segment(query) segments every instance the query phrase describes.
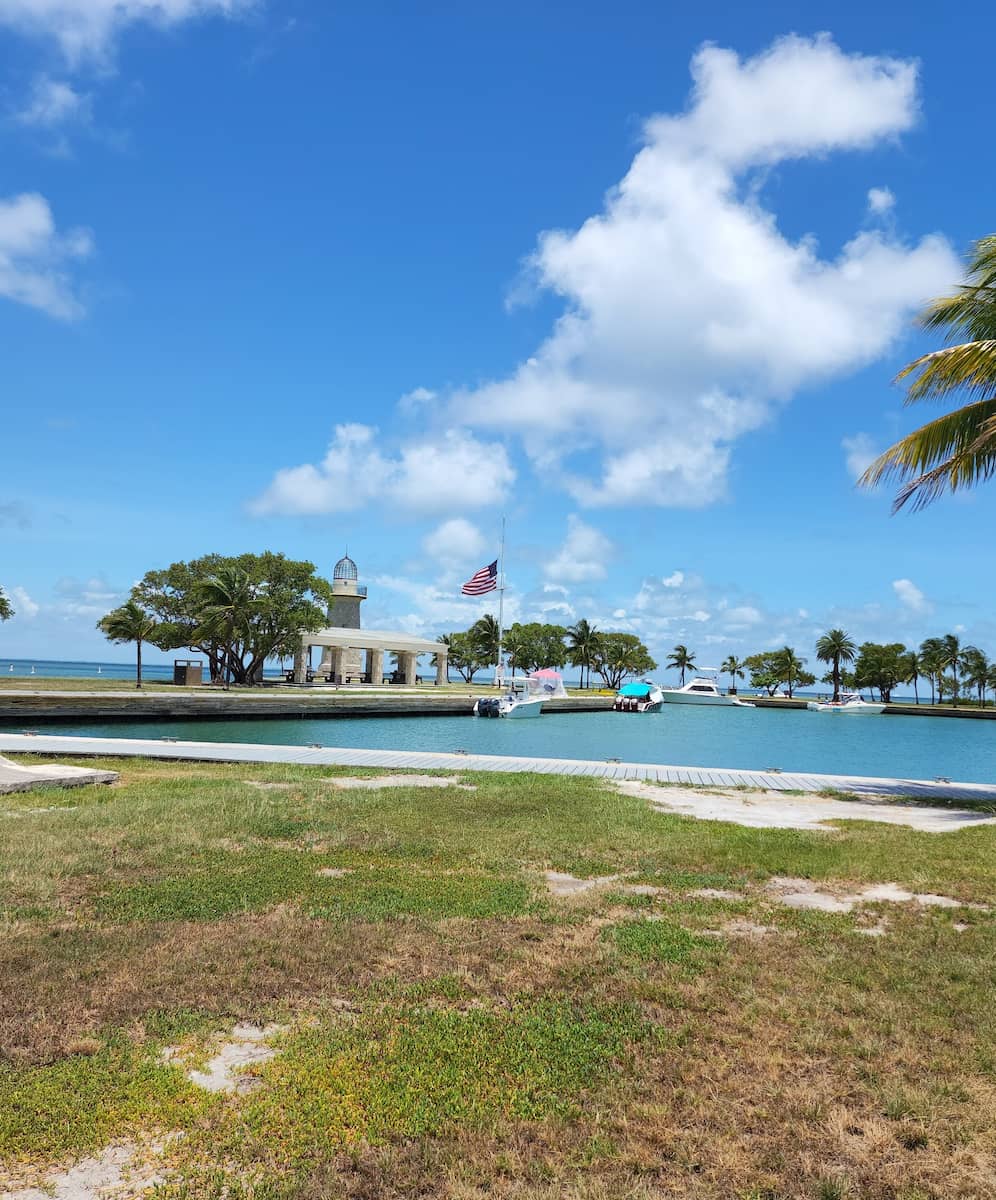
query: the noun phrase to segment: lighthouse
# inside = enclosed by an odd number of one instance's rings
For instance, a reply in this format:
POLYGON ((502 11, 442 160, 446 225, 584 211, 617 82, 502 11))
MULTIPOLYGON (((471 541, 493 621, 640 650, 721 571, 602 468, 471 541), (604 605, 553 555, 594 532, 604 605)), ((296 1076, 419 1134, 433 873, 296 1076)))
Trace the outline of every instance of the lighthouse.
MULTIPOLYGON (((333 599, 329 607, 327 617, 329 629, 361 630, 361 605, 367 596, 367 588, 358 584, 358 569, 356 563, 346 554, 334 566, 332 584, 333 599)), ((363 673, 363 651, 357 648, 345 650, 340 671, 344 674, 358 676, 363 673)), ((332 651, 330 647, 324 647, 320 671, 323 675, 332 670, 332 651)))

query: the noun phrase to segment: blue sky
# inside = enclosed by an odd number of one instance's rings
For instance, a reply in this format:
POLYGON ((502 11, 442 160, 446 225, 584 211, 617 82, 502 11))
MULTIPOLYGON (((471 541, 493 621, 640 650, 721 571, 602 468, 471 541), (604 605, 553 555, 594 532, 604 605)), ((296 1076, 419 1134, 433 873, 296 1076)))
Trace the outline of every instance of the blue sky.
POLYGON ((500 514, 508 514, 509 616, 636 630, 658 655, 680 640, 709 660, 789 642, 807 656, 819 631, 839 622, 858 638, 915 640, 950 629, 996 653, 992 558, 985 553, 996 493, 985 489, 918 514, 889 517, 889 496, 855 492, 855 470, 928 413, 906 412, 890 378, 928 344, 910 322, 919 303, 956 283, 968 242, 990 232, 996 168, 977 147, 988 135, 990 6, 968 3, 953 23, 939 10, 880 4, 797 5, 531 4, 344 4, 299 0, 0 0, 0 322, 3 468, 0 477, 0 579, 19 611, 0 631, 0 657, 121 658, 93 626, 145 570, 206 552, 278 549, 329 570, 347 543, 370 589, 365 623, 431 633, 464 627, 488 606, 459 598, 459 583, 496 553, 500 514))

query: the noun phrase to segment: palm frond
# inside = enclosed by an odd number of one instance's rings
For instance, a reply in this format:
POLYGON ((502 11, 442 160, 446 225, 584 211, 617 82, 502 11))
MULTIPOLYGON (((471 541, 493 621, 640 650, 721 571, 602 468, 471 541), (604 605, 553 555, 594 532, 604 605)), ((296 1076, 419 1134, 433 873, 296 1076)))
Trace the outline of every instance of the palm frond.
MULTIPOLYGON (((896 377, 895 382, 900 382, 911 377, 905 403, 910 404, 925 400, 942 399, 957 391, 966 393, 969 398, 982 399, 996 393, 996 336, 986 340, 968 342, 931 352, 921 356, 903 368, 896 377)), ((992 303, 996 317, 996 297, 992 303)))
POLYGON ((888 479, 897 478, 905 482, 894 500, 893 511, 898 511, 912 500, 914 509, 921 509, 946 491, 956 491, 991 477, 996 471, 996 397, 966 405, 925 425, 903 438, 873 462, 858 481, 859 486, 873 487, 888 479))

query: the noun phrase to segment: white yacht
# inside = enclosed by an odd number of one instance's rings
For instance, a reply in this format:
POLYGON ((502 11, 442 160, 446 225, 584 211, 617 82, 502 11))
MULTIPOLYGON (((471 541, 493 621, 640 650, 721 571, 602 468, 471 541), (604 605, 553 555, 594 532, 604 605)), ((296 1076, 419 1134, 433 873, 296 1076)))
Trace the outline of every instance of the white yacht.
POLYGON ((723 694, 719 689, 714 679, 702 676, 693 679, 679 689, 667 688, 662 689, 663 702, 674 703, 739 707, 755 707, 751 704, 741 700, 736 696, 723 694))
POLYGON ((869 702, 864 700, 858 693, 850 692, 843 692, 838 702, 826 701, 809 701, 806 706, 809 711, 829 713, 836 713, 852 715, 874 715, 881 714, 887 706, 883 703, 869 702))

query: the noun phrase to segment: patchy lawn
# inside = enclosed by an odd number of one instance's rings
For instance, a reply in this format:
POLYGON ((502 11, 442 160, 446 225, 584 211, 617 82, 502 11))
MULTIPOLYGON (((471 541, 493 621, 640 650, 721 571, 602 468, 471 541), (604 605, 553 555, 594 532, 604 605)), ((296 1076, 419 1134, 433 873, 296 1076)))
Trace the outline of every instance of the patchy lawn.
POLYGON ((97 1179, 112 1160, 133 1195, 153 1188, 165 1200, 317 1200, 321 1197, 704 1198, 743 1200, 974 1200, 996 1194, 996 830, 982 827, 935 835, 855 820, 828 832, 753 829, 654 813, 646 799, 620 795, 592 779, 462 774, 472 787, 333 788, 334 768, 121 762, 118 786, 3 797, 0 818, 0 1192, 57 1185, 62 1171, 97 1179), (238 1025, 268 1049, 233 1069, 231 1088, 207 1092, 197 1079, 238 1025), (551 890, 547 873, 599 880, 598 887, 551 890))

